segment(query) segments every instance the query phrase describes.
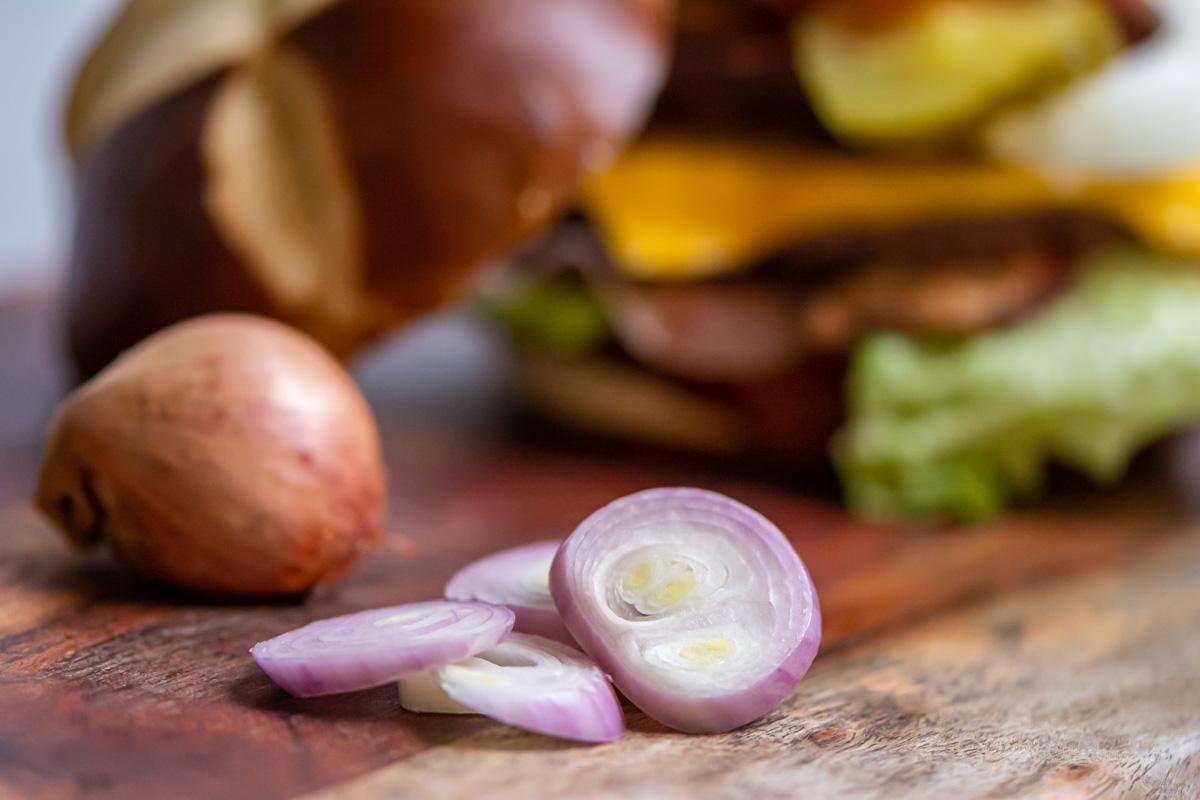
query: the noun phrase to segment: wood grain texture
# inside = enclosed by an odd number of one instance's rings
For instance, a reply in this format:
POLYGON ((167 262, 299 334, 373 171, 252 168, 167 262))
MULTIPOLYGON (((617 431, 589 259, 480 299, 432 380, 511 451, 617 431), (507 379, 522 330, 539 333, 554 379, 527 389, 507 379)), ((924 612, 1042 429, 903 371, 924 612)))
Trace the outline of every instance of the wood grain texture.
POLYGON ((314 797, 342 800, 561 797, 663 798, 668 799, 838 797, 934 798, 1200 798, 1200 684, 1194 670, 1200 659, 1200 591, 1200 534, 1198 530, 1142 563, 1047 589, 1028 592, 821 660, 786 703, 761 722, 727 735, 698 737, 665 732, 638 714, 631 715, 631 731, 615 743, 593 748, 572 747, 503 727, 482 731, 314 797))
POLYGON ((303 603, 217 604, 139 581, 102 553, 75 554, 21 501, 32 486, 41 427, 59 384, 44 300, 0 306, 0 408, 11 409, 17 422, 0 422, 0 505, 16 503, 0 513, 0 797, 290 797, 332 786, 384 797, 406 780, 420 780, 418 796, 450 796, 487 776, 471 766, 515 760, 526 785, 660 796, 670 791, 792 796, 801 784, 887 796, 887 781, 932 791, 959 779, 1005 796, 1035 796, 1073 763, 1114 779, 1113 787, 1161 788, 1166 798, 1194 774, 1200 716, 1190 690, 1200 629, 1184 592, 1183 572, 1198 573, 1190 524, 1194 446, 1163 451, 1118 493, 1063 488, 1047 506, 971 532, 906 532, 862 525, 846 517, 817 489, 797 489, 790 476, 753 474, 728 466, 606 448, 569 446, 528 425, 513 425, 496 351, 460 321, 433 320, 359 364, 357 373, 381 421, 392 484, 392 533, 384 550, 303 603), (595 507, 636 488, 693 484, 727 492, 762 510, 786 531, 809 566, 821 594, 827 634, 816 670, 784 708, 762 725, 714 740, 677 736, 632 713, 633 734, 609 750, 559 746, 479 719, 404 714, 390 689, 304 701, 287 698, 257 670, 245 652, 252 643, 312 619, 356 609, 434 597, 458 565, 500 547, 564 534, 595 507), (1140 604, 1140 622, 1096 622, 1096 609, 1125 595, 1140 604), (1184 706, 1192 701, 1191 731, 1155 711, 1184 706), (1071 674, 1092 688, 1093 695, 1065 694, 1071 674), (1053 625, 1032 612, 1053 599, 1053 625), (1135 575, 1120 571, 1128 559, 1148 559, 1135 575), (1131 782, 1138 764, 1148 769, 1142 783, 1131 782), (608 772, 630 776, 627 782, 600 779, 608 772), (1093 700, 1099 712, 1077 713, 1093 700), (672 781, 647 783, 652 772, 672 781))

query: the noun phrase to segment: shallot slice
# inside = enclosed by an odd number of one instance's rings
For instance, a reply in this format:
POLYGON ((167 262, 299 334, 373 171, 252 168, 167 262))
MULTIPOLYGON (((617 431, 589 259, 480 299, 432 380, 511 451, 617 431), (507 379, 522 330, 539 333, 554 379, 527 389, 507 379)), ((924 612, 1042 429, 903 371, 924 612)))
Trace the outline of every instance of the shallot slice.
POLYGON ((619 737, 624 729, 623 714, 611 685, 599 668, 580 651, 540 636, 515 633, 499 645, 468 659, 399 680, 401 706, 414 711, 449 713, 480 713, 506 724, 550 736, 585 742, 609 742, 619 737))
POLYGON ((314 622, 257 644, 249 651, 257 663, 275 683, 294 696, 303 697, 354 691, 386 684, 407 676, 467 658, 497 645, 509 635, 516 617, 510 609, 481 603, 438 600, 369 610, 314 622))
POLYGON ((458 571, 446 585, 444 592, 446 598, 454 600, 473 600, 506 606, 516 614, 515 631, 543 636, 573 646, 574 642, 563 624, 550 595, 548 583, 550 566, 561 542, 554 540, 534 543, 497 552, 475 561, 458 571))
POLYGON ((778 528, 760 514, 730 498, 709 491, 681 488, 647 490, 619 499, 590 515, 562 544, 551 568, 550 591, 570 633, 633 703, 661 723, 686 732, 711 733, 734 729, 763 716, 787 696, 807 671, 819 647, 821 620, 816 592, 802 562, 778 528))

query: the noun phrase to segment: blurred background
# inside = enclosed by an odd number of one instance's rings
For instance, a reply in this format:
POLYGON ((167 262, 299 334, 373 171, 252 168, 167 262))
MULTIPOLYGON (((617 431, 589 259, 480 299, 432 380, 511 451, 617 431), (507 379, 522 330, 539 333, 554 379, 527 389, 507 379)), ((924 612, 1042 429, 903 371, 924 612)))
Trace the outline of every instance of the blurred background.
MULTIPOLYGON (((510 383, 477 403, 498 407, 509 394, 559 427, 645 449, 838 472, 848 504, 867 517, 982 520, 1036 496, 1054 464, 1113 483, 1139 450, 1200 418, 1200 109, 1200 11, 1193 0, 573 0, 418 0, 128 1, 109 27, 114 1, 2 4, 0 97, 9 123, 0 138, 0 293, 31 285, 56 286, 54 341, 76 379, 92 375, 150 333, 212 310, 268 314, 308 333, 363 374, 363 354, 424 328, 434 311, 485 341, 510 383)), ((448 368, 485 372, 457 349, 404 376, 379 368, 397 385, 432 386, 448 368)))
POLYGON ((4 109, 5 124, 0 127, 0 249, 0 293, 35 284, 61 268, 69 235, 70 203, 69 184, 60 133, 61 107, 71 76, 91 38, 116 6, 115 0, 14 0, 0 4, 0 31, 4 31, 0 54, 0 108, 4 109))

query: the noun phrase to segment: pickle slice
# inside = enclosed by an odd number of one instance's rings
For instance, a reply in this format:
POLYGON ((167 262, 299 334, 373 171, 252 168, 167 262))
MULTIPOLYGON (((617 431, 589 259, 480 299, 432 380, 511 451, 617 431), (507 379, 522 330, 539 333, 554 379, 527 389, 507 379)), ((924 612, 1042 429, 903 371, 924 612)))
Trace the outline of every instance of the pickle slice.
POLYGON ((819 9, 797 17, 793 29, 797 70, 823 123, 837 136, 853 141, 884 143, 942 138, 967 129, 995 107, 1014 98, 1044 91, 1076 75, 1094 69, 1119 50, 1122 44, 1119 26, 1100 0, 937 0, 914 11, 905 21, 882 30, 850 30, 819 9))

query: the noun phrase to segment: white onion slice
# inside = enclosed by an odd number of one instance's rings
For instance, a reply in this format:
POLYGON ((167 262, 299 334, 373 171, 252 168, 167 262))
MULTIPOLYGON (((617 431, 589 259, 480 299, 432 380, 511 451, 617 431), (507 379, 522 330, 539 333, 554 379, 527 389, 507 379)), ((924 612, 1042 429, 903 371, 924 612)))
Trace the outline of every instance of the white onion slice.
POLYGON ((573 646, 574 641, 562 623, 549 592, 549 569, 561 541, 538 542, 497 552, 473 562, 460 570, 450 579, 444 590, 445 597, 452 600, 474 600, 509 607, 516 615, 515 631, 543 636, 573 646))
POLYGON ((613 689, 597 666, 576 649, 543 637, 516 633, 500 644, 473 657, 398 681, 401 705, 411 711, 450 713, 480 713, 504 723, 550 736, 586 742, 614 741, 624 730, 623 716, 613 689))
POLYGON ((275 683, 294 696, 303 697, 361 690, 385 684, 406 676, 458 661, 495 646, 509 635, 516 617, 508 608, 473 602, 455 602, 440 600, 370 610, 318 621, 254 645, 250 652, 258 664, 275 683))
POLYGON ((1076 81, 1033 107, 1001 116, 986 133, 987 146, 999 157, 1048 172, 1078 172, 1087 176, 1125 178, 1152 175, 1200 161, 1200 103, 1197 99, 1200 83, 1200 3, 1195 0, 1150 0, 1162 21, 1159 29, 1151 40, 1122 52, 1097 73, 1076 81))
POLYGON ((808 669, 819 646, 821 621, 816 591, 800 559, 779 530, 762 515, 727 497, 701 489, 651 489, 617 500, 588 517, 562 544, 551 570, 551 593, 570 633, 634 704, 665 725, 688 732, 707 733, 731 730, 761 717, 786 697, 808 669))

